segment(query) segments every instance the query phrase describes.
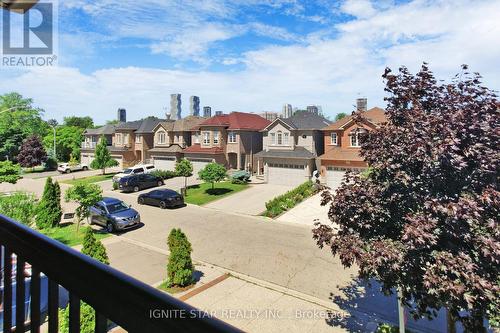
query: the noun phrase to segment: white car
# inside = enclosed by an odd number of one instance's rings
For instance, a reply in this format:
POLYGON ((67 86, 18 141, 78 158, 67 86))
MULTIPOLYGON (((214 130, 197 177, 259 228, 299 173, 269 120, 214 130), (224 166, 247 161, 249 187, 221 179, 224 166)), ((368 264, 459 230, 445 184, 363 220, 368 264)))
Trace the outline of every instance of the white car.
POLYGON ((68 163, 60 163, 59 165, 58 163, 58 168, 57 170, 61 173, 70 173, 76 171, 85 171, 89 169, 87 164, 81 164, 71 165, 68 163))
POLYGON ((119 182, 119 180, 123 177, 136 174, 149 173, 155 170, 156 170, 154 165, 152 164, 146 164, 144 165, 137 165, 133 167, 127 168, 122 171, 119 173, 113 176, 113 182, 119 182))

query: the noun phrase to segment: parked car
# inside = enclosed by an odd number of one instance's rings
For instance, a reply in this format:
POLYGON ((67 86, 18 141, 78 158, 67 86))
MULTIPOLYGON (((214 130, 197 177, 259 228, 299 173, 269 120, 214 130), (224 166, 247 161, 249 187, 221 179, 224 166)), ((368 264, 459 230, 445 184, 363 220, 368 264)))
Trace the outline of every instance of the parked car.
POLYGON ((141 221, 140 214, 134 209, 119 199, 108 197, 104 197, 103 199, 90 208, 90 215, 89 219, 90 224, 96 224, 105 227, 108 232, 121 231, 138 225, 141 221))
POLYGON ((155 170, 156 170, 154 165, 152 164, 146 164, 144 165, 137 165, 133 167, 127 168, 125 169, 119 173, 113 176, 113 181, 118 183, 121 178, 132 175, 147 173, 149 173, 155 170))
POLYGON ((70 173, 76 171, 85 171, 89 169, 87 164, 80 163, 80 164, 71 165, 68 163, 59 163, 58 166, 57 170, 61 173, 70 173))
POLYGON ((163 179, 157 176, 150 174, 140 174, 134 175, 124 177, 119 180, 119 189, 125 192, 132 192, 130 191, 136 192, 140 190, 157 186, 161 186, 164 184, 163 179))
POLYGON ((142 205, 143 204, 157 206, 163 209, 167 208, 171 208, 175 207, 184 206, 184 199, 182 195, 175 191, 170 189, 158 189, 139 195, 138 199, 138 203, 142 205))

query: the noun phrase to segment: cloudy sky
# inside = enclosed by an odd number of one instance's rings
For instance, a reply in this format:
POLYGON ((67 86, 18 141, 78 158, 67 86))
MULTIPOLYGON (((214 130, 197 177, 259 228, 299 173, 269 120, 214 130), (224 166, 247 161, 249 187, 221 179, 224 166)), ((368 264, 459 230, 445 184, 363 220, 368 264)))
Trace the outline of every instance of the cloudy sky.
POLYGON ((214 110, 254 112, 280 110, 285 102, 301 108, 309 104, 321 105, 326 114, 332 116, 340 112, 350 112, 357 96, 367 97, 369 106, 384 106, 381 75, 386 65, 395 69, 403 64, 415 72, 425 60, 439 77, 448 80, 459 71, 460 65, 465 63, 483 75, 485 83, 492 89, 500 90, 500 0, 398 1, 384 0, 318 1, 306 0, 63 0, 58 4, 58 67, 32 69, 0 67, 0 94, 15 90, 34 99, 36 105, 45 109, 45 117, 60 119, 67 115, 90 115, 99 123, 115 118, 117 107, 127 108, 129 120, 151 115, 162 117, 171 93, 181 93, 183 97, 184 115, 187 111, 190 95, 200 96, 202 105, 210 105, 214 110))

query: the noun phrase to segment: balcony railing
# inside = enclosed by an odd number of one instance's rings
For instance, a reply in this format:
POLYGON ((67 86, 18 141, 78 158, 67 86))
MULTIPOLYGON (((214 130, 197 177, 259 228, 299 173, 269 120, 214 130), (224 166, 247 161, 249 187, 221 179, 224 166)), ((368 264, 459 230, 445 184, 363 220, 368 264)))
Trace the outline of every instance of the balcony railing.
POLYGON ((97 144, 97 142, 82 142, 81 147, 83 149, 95 149, 95 148, 97 144))
POLYGON ((40 307, 41 293, 48 296, 48 332, 58 333, 59 285, 69 292, 69 333, 80 332, 80 299, 92 306, 96 312, 95 332, 107 332, 109 320, 129 332, 240 332, 236 328, 209 316, 200 311, 121 272, 99 262, 6 217, 0 215, 0 238, 3 285, 3 327, 3 332, 25 332, 29 325, 31 332, 40 332, 41 312, 40 307), (26 304, 26 290, 29 289, 30 301, 29 308, 14 305, 26 304), (31 265, 31 279, 26 278, 26 267, 31 265), (48 283, 41 284, 41 278, 48 279, 48 283), (14 267, 13 263, 13 253, 17 259, 14 267), (29 311, 29 320, 25 314, 29 311))

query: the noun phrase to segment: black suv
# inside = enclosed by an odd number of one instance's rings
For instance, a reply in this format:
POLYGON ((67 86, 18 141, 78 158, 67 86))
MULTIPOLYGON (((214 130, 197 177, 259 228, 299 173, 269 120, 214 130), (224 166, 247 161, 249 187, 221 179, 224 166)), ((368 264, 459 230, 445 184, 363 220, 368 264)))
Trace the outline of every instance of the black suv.
POLYGON ((119 181, 119 189, 126 192, 132 192, 130 191, 136 192, 140 190, 152 187, 158 186, 162 186, 164 183, 162 178, 155 176, 151 174, 139 174, 123 177, 119 181))

